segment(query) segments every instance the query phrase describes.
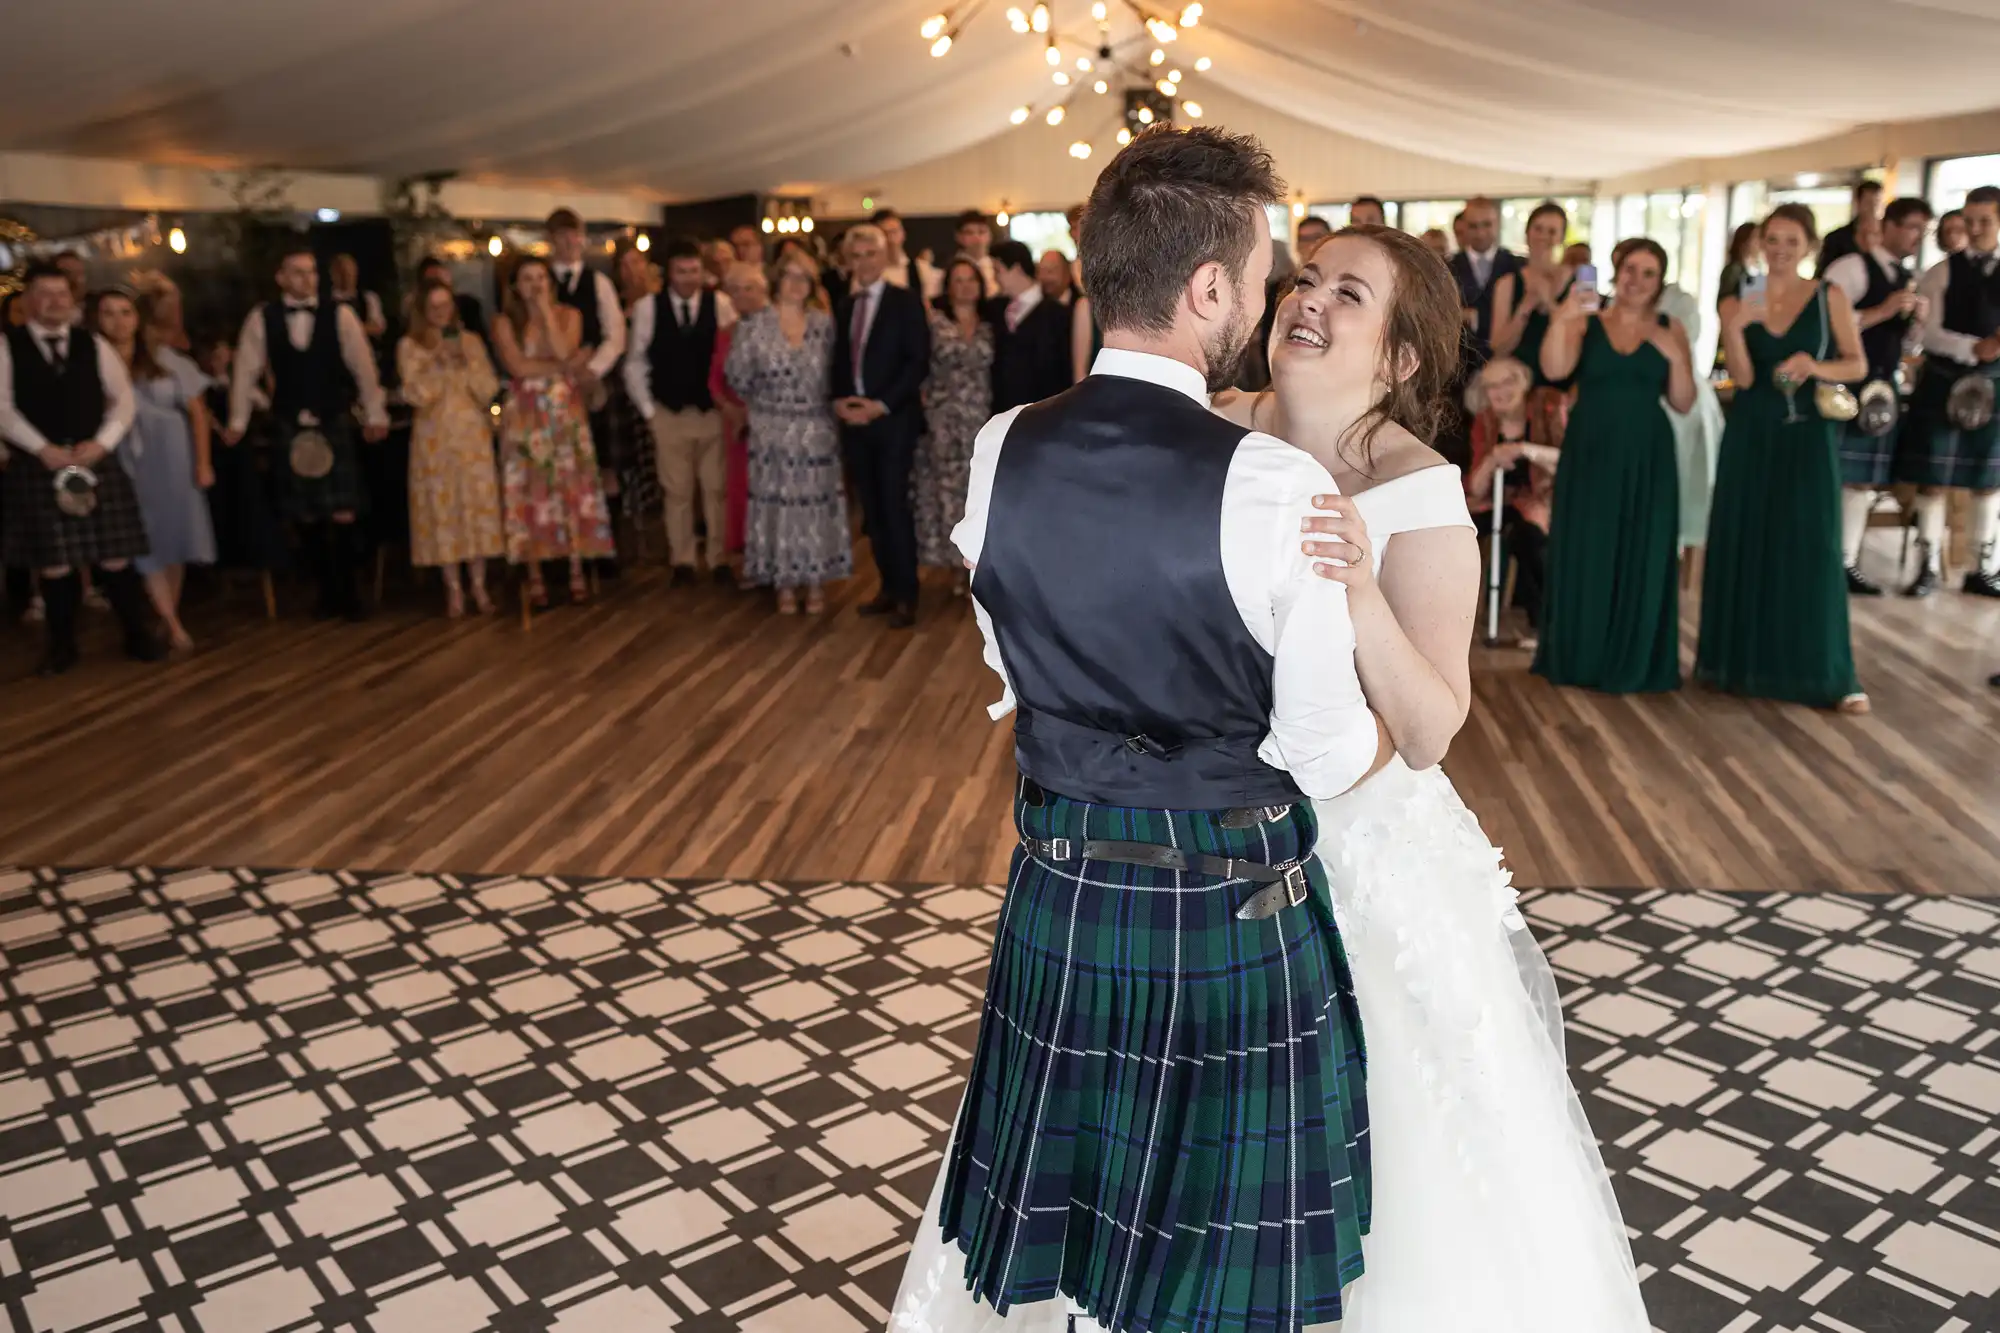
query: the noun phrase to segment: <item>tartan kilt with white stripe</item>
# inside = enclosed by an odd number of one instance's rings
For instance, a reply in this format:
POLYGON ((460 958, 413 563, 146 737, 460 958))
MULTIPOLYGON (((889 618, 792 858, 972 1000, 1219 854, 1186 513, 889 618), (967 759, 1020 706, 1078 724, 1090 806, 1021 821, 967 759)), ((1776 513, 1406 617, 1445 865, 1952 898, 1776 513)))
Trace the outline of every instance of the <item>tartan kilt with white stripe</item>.
POLYGON ((0 517, 0 562, 11 568, 83 568, 110 561, 130 559, 149 554, 149 541, 134 486, 115 451, 90 469, 97 479, 96 506, 90 515, 78 517, 64 513, 55 501, 54 474, 37 456, 14 449, 0 472, 0 506, 4 506, 4 517, 0 517))
POLYGON ((1262 920, 1237 920, 1234 910, 1261 885, 1110 862, 1047 863, 1017 848, 994 946, 979 1039, 946 1174, 940 1213, 946 1238, 965 1250, 967 1289, 998 1310, 1067 1295, 1100 1324, 1123 1333, 1290 1332, 1341 1318, 1343 1288, 1360 1276, 1371 1202, 1363 1040, 1348 965, 1334 922, 1308 801, 1277 822, 1224 830, 1214 814, 1085 805, 1051 793, 1040 808, 1017 801, 1017 823, 1026 837, 1139 841, 1272 864, 1307 858, 1311 900, 1262 920))
POLYGON ((2000 374, 2000 365, 1979 368, 1967 367, 1940 357, 1927 357, 1900 426, 1892 471, 1893 481, 1921 486, 1981 490, 2000 488, 2000 414, 1975 431, 1960 430, 1949 419, 1947 408, 1952 387, 1963 377, 1975 373, 2000 374))

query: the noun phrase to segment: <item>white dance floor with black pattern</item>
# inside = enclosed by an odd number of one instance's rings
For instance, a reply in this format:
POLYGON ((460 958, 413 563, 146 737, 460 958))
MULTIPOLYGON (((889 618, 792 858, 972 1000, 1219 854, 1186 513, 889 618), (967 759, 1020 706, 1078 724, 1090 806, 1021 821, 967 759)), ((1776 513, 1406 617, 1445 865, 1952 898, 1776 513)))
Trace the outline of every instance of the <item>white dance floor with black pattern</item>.
MULTIPOLYGON (((11 1330, 371 1330, 375 1333, 879 1330, 959 1096, 998 899, 996 889, 240 872, 0 872, 0 1298, 11 1330)), ((1623 1200, 1654 1323, 1664 1333, 1987 1333, 2000 1327, 2000 905, 1979 901, 1560 891, 1523 897, 1566 988, 1573 1063, 1623 1200)))

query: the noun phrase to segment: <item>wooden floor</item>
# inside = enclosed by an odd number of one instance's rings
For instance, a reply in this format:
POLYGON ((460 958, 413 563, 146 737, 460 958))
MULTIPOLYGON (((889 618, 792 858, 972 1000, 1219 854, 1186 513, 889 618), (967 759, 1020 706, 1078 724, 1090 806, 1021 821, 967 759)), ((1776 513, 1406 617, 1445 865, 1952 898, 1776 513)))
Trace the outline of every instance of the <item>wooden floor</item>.
MULTIPOLYGON (((208 647, 190 660, 149 669, 122 661, 104 632, 77 673, 55 682, 31 679, 32 639, 0 630, 0 864, 142 863, 943 882, 1002 880, 1010 851, 1011 737, 982 711, 994 696, 967 605, 935 596, 920 627, 899 635, 851 614, 856 587, 822 619, 778 619, 762 598, 710 586, 672 590, 648 570, 586 608, 550 612, 526 635, 512 618, 453 624, 431 614, 428 594, 391 587, 391 609, 362 627, 256 619, 249 601, 200 607, 191 619, 208 647)), ((1694 692, 1636 700, 1557 690, 1526 674, 1524 654, 1479 650, 1472 715, 1446 767, 1523 884, 2000 894, 2000 694, 1984 682, 2000 665, 2000 604, 1950 595, 1856 603, 1855 642, 1876 712, 1863 720, 1694 692)))

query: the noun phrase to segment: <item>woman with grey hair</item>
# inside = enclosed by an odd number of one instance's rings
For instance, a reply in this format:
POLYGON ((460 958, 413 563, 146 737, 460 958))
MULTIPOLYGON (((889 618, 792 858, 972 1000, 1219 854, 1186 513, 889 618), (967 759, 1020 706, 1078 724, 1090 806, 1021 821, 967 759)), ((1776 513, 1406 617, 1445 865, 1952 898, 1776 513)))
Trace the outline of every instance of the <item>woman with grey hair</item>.
MULTIPOLYGON (((748 461, 748 410, 742 399, 731 389, 726 372, 736 324, 718 332, 709 378, 710 392, 723 419, 725 446, 725 549, 738 563, 738 587, 746 590, 752 586, 744 576, 741 559, 744 549, 749 482, 748 461)), ((724 275, 721 287, 742 320, 769 307, 769 281, 760 265, 739 263, 731 266, 724 275)))

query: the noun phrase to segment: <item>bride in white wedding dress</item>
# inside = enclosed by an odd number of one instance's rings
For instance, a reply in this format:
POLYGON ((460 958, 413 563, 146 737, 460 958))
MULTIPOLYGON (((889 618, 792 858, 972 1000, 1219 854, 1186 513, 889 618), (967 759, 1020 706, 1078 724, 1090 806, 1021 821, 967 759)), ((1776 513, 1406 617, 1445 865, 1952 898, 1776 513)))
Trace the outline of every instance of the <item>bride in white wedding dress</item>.
MULTIPOLYGON (((1465 719, 1470 697, 1468 654, 1479 593, 1478 549, 1457 470, 1424 444, 1456 364, 1457 292, 1441 264, 1412 236, 1364 227, 1335 234, 1312 255, 1274 318, 1271 394, 1219 396, 1216 409, 1316 455, 1343 492, 1324 501, 1306 542, 1322 574, 1348 586, 1362 687, 1396 743, 1397 758, 1348 793, 1315 806, 1339 927, 1350 958, 1367 1048, 1368 1116, 1372 1134, 1373 1214, 1364 1275, 1348 1290, 1340 1333, 1647 1333, 1648 1323, 1617 1202, 1566 1068, 1558 994, 1546 961, 1519 915, 1500 857, 1437 764, 1465 719)), ((1062 1300, 1015 1308, 1003 1317, 965 1294, 962 1253, 942 1240, 934 1191, 888 1324, 897 1333, 1054 1333, 1098 1328, 1062 1300)))

